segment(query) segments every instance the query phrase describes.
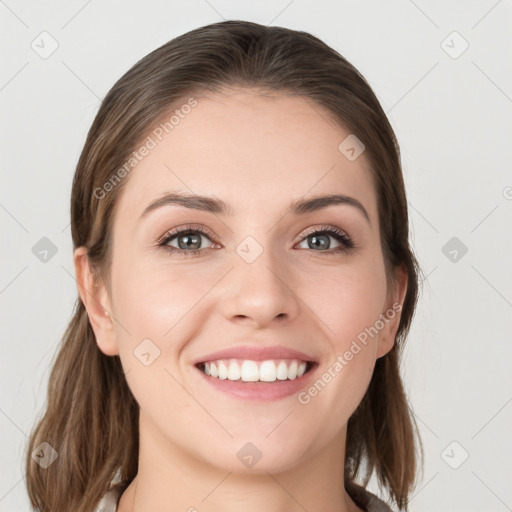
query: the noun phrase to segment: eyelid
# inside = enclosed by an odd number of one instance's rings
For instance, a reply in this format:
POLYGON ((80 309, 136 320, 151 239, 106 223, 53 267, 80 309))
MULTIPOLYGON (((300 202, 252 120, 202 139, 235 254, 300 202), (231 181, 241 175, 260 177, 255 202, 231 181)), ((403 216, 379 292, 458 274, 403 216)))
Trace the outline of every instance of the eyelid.
POLYGON ((319 232, 327 231, 331 231, 332 232, 333 230, 337 231, 341 234, 343 234, 349 238, 350 238, 347 232, 344 230, 335 226, 331 225, 319 225, 321 226, 316 225, 306 229, 306 230, 301 233, 301 237, 300 241, 304 240, 303 239, 311 234, 319 232))
POLYGON ((184 232, 191 231, 198 232, 210 239, 213 243, 212 237, 214 237, 211 231, 206 228, 202 225, 198 224, 186 224, 188 225, 179 226, 170 230, 166 231, 163 236, 158 239, 156 245, 165 245, 169 239, 175 236, 184 232))

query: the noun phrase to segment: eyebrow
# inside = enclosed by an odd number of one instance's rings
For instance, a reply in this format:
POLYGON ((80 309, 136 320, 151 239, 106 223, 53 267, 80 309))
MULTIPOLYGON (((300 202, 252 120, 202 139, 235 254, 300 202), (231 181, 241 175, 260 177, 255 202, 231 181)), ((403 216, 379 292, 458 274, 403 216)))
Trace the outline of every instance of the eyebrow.
MULTIPOLYGON (((166 205, 175 205, 195 210, 200 210, 220 215, 234 215, 234 211, 232 207, 220 199, 199 195, 176 192, 166 194, 148 205, 141 215, 141 219, 152 211, 166 205)), ((334 195, 318 196, 307 199, 301 199, 291 202, 288 212, 297 215, 301 215, 321 210, 333 205, 346 205, 354 207, 363 215, 371 226, 371 222, 367 211, 364 207, 357 199, 345 195, 333 194, 334 195)))

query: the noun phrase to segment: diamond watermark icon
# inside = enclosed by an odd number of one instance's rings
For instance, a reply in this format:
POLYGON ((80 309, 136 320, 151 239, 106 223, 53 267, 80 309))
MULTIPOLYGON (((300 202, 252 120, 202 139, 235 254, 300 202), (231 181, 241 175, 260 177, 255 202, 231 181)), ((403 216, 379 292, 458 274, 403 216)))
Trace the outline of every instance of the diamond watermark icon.
POLYGON ((43 469, 47 469, 58 457, 58 453, 48 442, 44 442, 39 445, 36 448, 31 454, 31 458, 40 465, 43 469))
POLYGON ((469 44, 465 38, 462 35, 456 31, 452 31, 441 43, 441 47, 452 59, 456 59, 460 57, 468 48, 469 44))
POLYGON ((236 251, 241 258, 248 263, 252 263, 263 253, 263 248, 252 236, 248 236, 237 246, 236 251))
POLYGON ((338 149, 349 161, 354 161, 365 151, 365 146, 361 140, 354 134, 350 134, 339 144, 338 149))
POLYGON ((453 469, 457 469, 469 458, 469 454, 464 448, 461 444, 456 441, 452 441, 441 453, 441 458, 453 469))
POLYGON ((58 248, 51 240, 46 237, 42 237, 32 248, 32 252, 41 262, 46 263, 52 259, 54 255, 58 252, 58 248))
POLYGON ((239 459, 246 467, 251 468, 262 458, 262 453, 252 442, 248 442, 237 452, 237 456, 239 459))
POLYGON ((31 43, 31 48, 38 54, 41 59, 47 59, 58 49, 59 45, 56 39, 52 35, 45 31, 42 31, 31 43))
POLYGON ((454 263, 458 263, 462 258, 468 251, 467 247, 460 239, 456 237, 452 237, 441 249, 443 253, 448 259, 454 263))
POLYGON ((149 366, 159 357, 161 352, 158 346, 150 339, 144 339, 134 350, 133 352, 136 358, 144 364, 145 366, 149 366))

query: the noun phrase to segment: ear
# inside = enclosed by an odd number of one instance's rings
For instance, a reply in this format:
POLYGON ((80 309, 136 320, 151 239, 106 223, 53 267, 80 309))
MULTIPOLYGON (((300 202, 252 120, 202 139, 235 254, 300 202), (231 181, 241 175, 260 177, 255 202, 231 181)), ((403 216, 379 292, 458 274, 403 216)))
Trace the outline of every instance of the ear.
POLYGON ((105 285, 103 281, 95 277, 89 262, 87 251, 86 247, 79 247, 74 252, 74 262, 77 284, 80 297, 87 311, 88 317, 96 338, 97 345, 104 354, 113 356, 119 354, 118 346, 113 322, 113 318, 109 295, 105 285))
POLYGON ((406 294, 408 277, 406 268, 402 266, 395 268, 395 282, 391 284, 391 288, 388 293, 384 310, 380 318, 384 324, 379 336, 377 359, 388 353, 393 347, 396 335, 400 322, 402 309, 406 294))

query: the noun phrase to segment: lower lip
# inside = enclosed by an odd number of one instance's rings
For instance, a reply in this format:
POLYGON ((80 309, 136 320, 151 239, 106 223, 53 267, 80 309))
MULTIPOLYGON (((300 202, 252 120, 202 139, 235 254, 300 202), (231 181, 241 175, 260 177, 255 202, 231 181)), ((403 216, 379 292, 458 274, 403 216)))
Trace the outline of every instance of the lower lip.
POLYGON ((195 368, 209 384, 218 390, 239 399, 246 400, 269 401, 281 399, 297 393, 306 387, 318 368, 318 364, 315 364, 308 372, 293 380, 277 380, 274 382, 244 382, 240 380, 234 381, 227 379, 221 379, 208 376, 200 369, 196 367, 195 368))

